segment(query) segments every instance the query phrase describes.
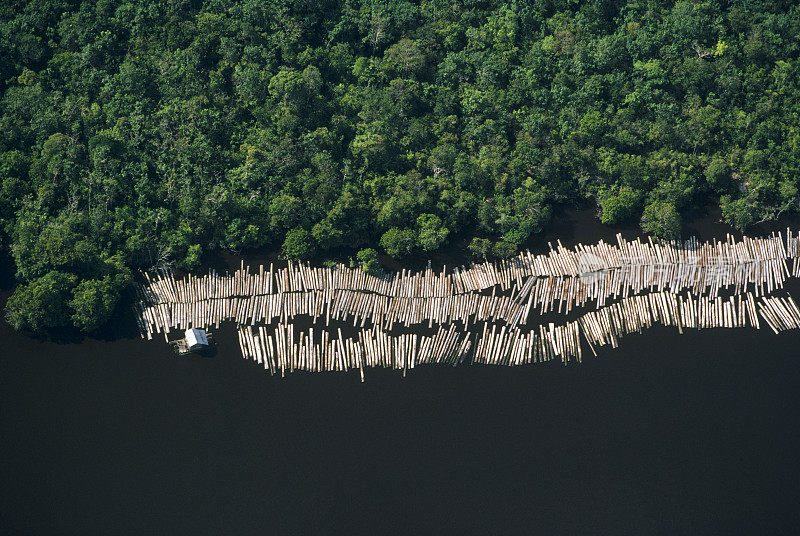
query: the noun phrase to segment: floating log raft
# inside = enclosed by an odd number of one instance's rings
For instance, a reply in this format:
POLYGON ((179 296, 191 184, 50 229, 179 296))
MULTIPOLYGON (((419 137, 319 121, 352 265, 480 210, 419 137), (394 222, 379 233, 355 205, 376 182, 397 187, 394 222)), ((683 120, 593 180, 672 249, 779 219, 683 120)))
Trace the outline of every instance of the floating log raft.
MULTIPOLYGON (((240 325, 259 325, 291 320, 303 314, 316 321, 324 317, 326 326, 332 321, 351 322, 355 327, 373 324, 388 329, 398 326, 432 325, 457 322, 465 326, 479 321, 500 322, 520 327, 530 321, 532 313, 542 315, 550 312, 569 313, 576 307, 604 307, 607 301, 625 299, 636 294, 627 287, 614 288, 613 275, 592 287, 582 286, 574 279, 530 279, 517 293, 510 296, 486 295, 473 293, 440 297, 395 297, 349 290, 307 291, 213 299, 194 302, 171 302, 146 305, 141 301, 134 304, 137 324, 143 337, 151 338, 154 333, 166 333, 172 330, 192 327, 209 328, 225 321, 232 321, 240 325), (597 289, 599 293, 591 294, 591 288, 597 289)), ((666 285, 655 285, 649 293, 665 292, 676 294, 675 290, 666 285)), ((783 285, 768 285, 763 291, 780 289, 783 285)), ((756 287, 753 291, 756 297, 762 296, 762 288, 756 287)), ((719 298, 718 291, 707 295, 711 299, 719 298)), ((691 287, 688 292, 697 295, 704 295, 691 287)), ((762 275, 776 272, 764 271, 762 275)))
POLYGON ((359 370, 363 378, 363 372, 366 367, 382 367, 405 371, 422 364, 448 364, 454 366, 461 363, 470 353, 471 343, 469 334, 459 334, 453 325, 448 331, 441 328, 434 336, 420 336, 412 334, 390 335, 376 328, 360 330, 354 338, 343 338, 340 330, 338 338, 330 338, 326 331, 319 332, 315 338, 313 326, 306 332, 298 332, 296 336, 294 326, 290 324, 279 324, 271 335, 263 328, 241 327, 237 330, 240 348, 244 358, 256 361, 272 374, 300 371, 313 372, 359 370))
MULTIPOLYGON (((241 326, 238 330, 239 344, 244 358, 256 361, 272 374, 300 371, 313 372, 359 370, 363 381, 365 368, 378 367, 407 371, 423 364, 446 364, 454 366, 467 362, 478 364, 511 366, 560 360, 564 365, 572 361, 582 362, 584 341, 596 356, 595 348, 609 345, 617 348, 620 338, 628 334, 640 332, 655 325, 675 326, 681 334, 686 329, 760 327, 752 293, 736 298, 678 296, 662 292, 632 297, 583 315, 576 320, 562 325, 548 324, 527 332, 512 326, 484 323, 481 334, 460 333, 452 323, 446 330, 442 325, 433 336, 410 334, 391 334, 376 326, 358 331, 353 338, 344 338, 338 329, 338 338, 331 338, 328 331, 311 328, 306 332, 296 332, 292 324, 278 324, 271 335, 264 327, 241 326)), ((776 334, 783 330, 800 328, 800 310, 791 296, 762 298, 758 303, 758 312, 776 334)))
POLYGON ((274 374, 297 370, 318 371, 359 369, 362 378, 366 367, 386 367, 405 371, 429 363, 516 365, 554 360, 581 362, 584 341, 592 352, 601 345, 617 346, 621 337, 657 324, 684 329, 760 327, 762 321, 776 333, 800 327, 800 311, 791 298, 774 296, 788 278, 800 273, 800 233, 762 237, 700 243, 695 238, 680 242, 627 241, 618 235, 616 244, 600 243, 567 249, 559 241, 547 254, 533 255, 528 251, 513 259, 434 271, 429 264, 425 270, 373 276, 347 266, 319 267, 288 262, 285 267, 259 266, 257 270, 243 264, 231 274, 210 270, 207 275, 178 278, 168 269, 143 274, 133 306, 138 330, 144 338, 192 327, 208 328, 229 320, 236 324, 243 355, 256 361, 274 374), (573 322, 543 324, 529 329, 533 317, 550 313, 569 314, 578 307, 588 309, 573 322), (340 329, 333 333, 330 322, 351 323, 358 331, 354 338, 342 338, 340 329), (309 316, 316 327, 297 333, 292 324, 298 316, 309 316), (429 336, 395 333, 415 326, 438 330, 429 336), (483 331, 470 333, 471 326, 483 331))
POLYGON ((765 297, 760 299, 759 306, 759 313, 769 326, 776 334, 781 331, 800 328, 800 310, 790 295, 786 298, 778 297, 765 297))
POLYGON ((682 243, 675 242, 657 243, 625 240, 618 234, 616 244, 579 245, 570 251, 559 243, 547 254, 533 255, 528 251, 508 260, 473 264, 469 267, 456 267, 448 274, 446 267, 436 274, 431 268, 415 273, 404 270, 398 273, 375 276, 342 264, 332 267, 317 267, 289 262, 285 268, 259 266, 258 272, 243 265, 233 273, 218 274, 214 269, 203 276, 190 275, 177 280, 172 271, 163 269, 142 275, 144 280, 137 288, 137 298, 148 304, 190 302, 269 294, 296 292, 345 290, 372 293, 395 297, 430 298, 477 292, 495 287, 505 292, 513 287, 522 288, 528 278, 578 278, 585 284, 596 284, 608 273, 616 273, 612 287, 630 286, 636 292, 652 286, 665 286, 674 291, 690 288, 716 289, 737 285, 778 285, 790 273, 784 262, 800 258, 800 234, 793 236, 788 229, 786 241, 779 232, 766 238, 744 238, 738 242, 729 236, 725 242, 698 242, 694 237, 682 243))

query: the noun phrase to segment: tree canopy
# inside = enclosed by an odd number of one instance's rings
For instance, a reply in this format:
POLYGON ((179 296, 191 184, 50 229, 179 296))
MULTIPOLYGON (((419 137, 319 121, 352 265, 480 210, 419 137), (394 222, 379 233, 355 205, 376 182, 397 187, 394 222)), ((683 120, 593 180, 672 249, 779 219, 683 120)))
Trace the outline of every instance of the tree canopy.
MULTIPOLYGON (((302 259, 337 248, 381 247, 392 256, 434 251, 460 235, 493 237, 492 255, 508 256, 548 224, 553 205, 596 200, 602 222, 640 221, 646 230, 668 235, 686 208, 699 203, 719 203, 723 217, 738 229, 800 209, 800 7, 796 2, 633 0, 542 1, 490 0, 288 0, 207 0, 168 2, 133 0, 9 0, 0 8, 0 242, 15 258, 20 286, 8 307, 13 324, 24 328, 63 324, 65 317, 84 330, 94 329, 110 314, 105 300, 115 301, 131 269, 170 263, 186 268, 198 267, 203 252, 213 249, 283 248, 285 255, 302 259), (30 316, 28 297, 66 300, 43 317, 30 316)), ((489 255, 489 246, 476 244, 476 254, 489 255)))

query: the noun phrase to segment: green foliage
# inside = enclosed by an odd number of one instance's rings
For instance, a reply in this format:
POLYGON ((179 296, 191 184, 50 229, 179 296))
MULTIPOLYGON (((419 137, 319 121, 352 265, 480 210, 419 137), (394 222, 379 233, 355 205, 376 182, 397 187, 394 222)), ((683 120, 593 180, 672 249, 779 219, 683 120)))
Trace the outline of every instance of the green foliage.
POLYGON ((433 214, 422 214, 417 219, 417 228, 418 232, 417 237, 418 243, 424 251, 433 251, 439 249, 446 241, 449 234, 449 229, 445 227, 441 219, 437 216, 433 214))
POLYGON ((318 250, 380 246, 395 256, 438 249, 454 234, 485 233, 509 252, 547 226, 553 206, 596 198, 604 224, 641 219, 643 207, 666 202, 679 211, 693 204, 720 201, 723 217, 737 227, 799 211, 800 167, 800 6, 795 2, 586 1, 582 2, 375 2, 332 0, 324 2, 177 2, 166 7, 145 2, 42 2, 6 2, 0 12, 0 242, 12 252, 21 284, 28 285, 55 270, 87 281, 171 261, 187 269, 196 267, 205 248, 241 249, 283 244, 286 255, 306 258, 318 250))
POLYGON ((285 231, 295 227, 302 223, 304 213, 301 199, 294 196, 286 194, 281 194, 273 199, 269 206, 270 224, 272 228, 278 231, 285 231))
POLYGON ((680 237, 681 227, 681 220, 680 215, 674 205, 668 202, 660 201, 656 201, 646 206, 643 212, 641 220, 641 228, 646 232, 651 233, 658 237, 666 239, 676 239, 680 237))
POLYGON ((531 185, 526 186, 515 189, 512 196, 501 205, 500 216, 498 222, 505 241, 520 246, 530 235, 541 232, 551 216, 551 209, 546 200, 546 195, 544 191, 531 185))
POLYGON ((47 217, 34 207, 18 212, 16 225, 13 234, 12 252, 16 262, 18 275, 24 279, 29 280, 42 275, 52 270, 57 270, 67 272, 92 274, 102 269, 100 256, 96 244, 86 236, 86 222, 77 216, 69 215, 49 221, 47 217))
POLYGON ((286 235, 282 250, 285 257, 289 259, 308 260, 316 254, 316 247, 312 235, 306 230, 302 228, 296 228, 289 231, 286 235))
POLYGON ((705 176, 709 184, 715 191, 724 193, 730 190, 732 183, 731 172, 730 167, 726 161, 720 158, 714 158, 705 170, 705 176))
POLYGON ((391 256, 397 258, 405 257, 411 253, 417 241, 417 235, 412 229, 401 229, 394 227, 384 233, 380 240, 381 247, 391 256))
POLYGON ((71 318, 74 325, 83 331, 92 332, 105 325, 110 318, 119 300, 120 296, 117 282, 111 276, 107 276, 102 279, 90 279, 82 281, 75 289, 73 298, 70 305, 74 312, 71 318))
POLYGON ((379 260, 378 253, 375 249, 370 248, 366 248, 357 252, 356 257, 361 268, 365 272, 372 275, 378 275, 381 270, 381 265, 379 260))
POLYGON ((755 222, 755 207, 746 198, 734 199, 729 196, 723 196, 720 203, 722 216, 723 220, 738 230, 743 231, 755 222))
POLYGON ((17 288, 8 300, 6 306, 6 318, 15 329, 41 331, 49 328, 69 326, 71 319, 71 313, 69 303, 77 281, 75 276, 55 271, 50 271, 45 275, 17 288))
POLYGON ((490 240, 482 238, 474 237, 468 247, 468 248, 473 258, 477 259, 488 260, 489 257, 492 251, 492 244, 490 240))
POLYGON ((181 263, 181 268, 188 271, 195 270, 200 266, 201 262, 201 256, 202 252, 201 248, 199 244, 195 244, 190 246, 185 257, 181 263))
POLYGON ((495 243, 492 250, 493 254, 497 257, 503 259, 507 259, 515 256, 519 249, 517 244, 503 240, 502 240, 495 243))
POLYGON ((612 190, 602 190, 598 196, 598 200, 600 205, 600 215, 602 224, 613 225, 625 222, 631 219, 639 209, 641 201, 641 194, 628 186, 623 186, 616 191, 612 190))

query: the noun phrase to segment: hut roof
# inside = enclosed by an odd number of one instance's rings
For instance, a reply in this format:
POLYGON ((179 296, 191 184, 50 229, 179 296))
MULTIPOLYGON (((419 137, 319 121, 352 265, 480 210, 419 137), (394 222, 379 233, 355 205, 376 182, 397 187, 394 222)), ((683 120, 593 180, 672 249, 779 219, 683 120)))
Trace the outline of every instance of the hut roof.
POLYGON ((208 346, 208 340, 205 331, 201 329, 194 328, 190 328, 185 331, 185 339, 187 344, 189 348, 199 345, 204 346, 208 346))

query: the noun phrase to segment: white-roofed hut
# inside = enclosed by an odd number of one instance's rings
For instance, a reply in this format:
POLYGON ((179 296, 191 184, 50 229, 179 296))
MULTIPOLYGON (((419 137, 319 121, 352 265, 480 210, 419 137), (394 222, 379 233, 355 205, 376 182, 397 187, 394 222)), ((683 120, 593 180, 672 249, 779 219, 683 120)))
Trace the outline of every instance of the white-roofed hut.
POLYGON ((193 352, 209 348, 209 342, 205 330, 196 328, 191 328, 186 330, 185 331, 185 340, 188 351, 193 352))
POLYGON ((211 333, 207 333, 204 329, 194 328, 184 330, 184 337, 176 340, 168 342, 178 356, 184 356, 193 353, 197 353, 206 355, 210 355, 214 353, 215 343, 211 333))

